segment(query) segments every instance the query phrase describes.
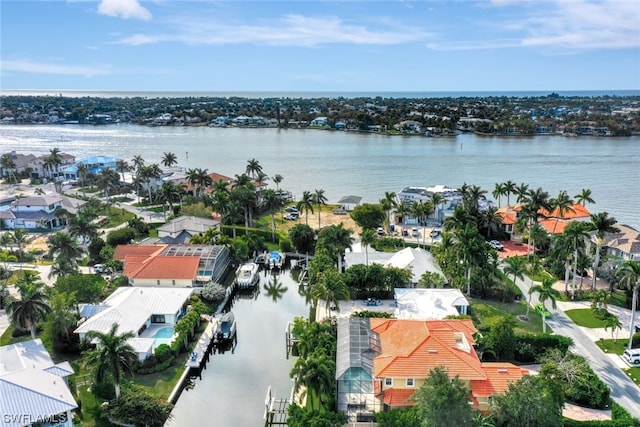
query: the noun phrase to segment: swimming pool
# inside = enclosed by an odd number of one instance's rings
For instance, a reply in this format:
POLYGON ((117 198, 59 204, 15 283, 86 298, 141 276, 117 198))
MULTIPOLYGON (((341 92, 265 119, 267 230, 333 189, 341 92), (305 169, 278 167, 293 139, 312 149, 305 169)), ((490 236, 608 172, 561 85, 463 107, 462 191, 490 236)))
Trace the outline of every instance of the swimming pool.
POLYGON ((165 327, 161 329, 160 329, 154 334, 153 338, 160 339, 164 338, 167 339, 171 338, 174 334, 174 328, 172 327, 165 327))

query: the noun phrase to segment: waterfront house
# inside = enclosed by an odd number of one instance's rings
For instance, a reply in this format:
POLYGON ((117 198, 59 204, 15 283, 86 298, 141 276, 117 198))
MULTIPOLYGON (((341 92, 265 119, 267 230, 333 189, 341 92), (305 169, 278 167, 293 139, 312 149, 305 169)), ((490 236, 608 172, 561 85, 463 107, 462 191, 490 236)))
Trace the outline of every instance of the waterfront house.
MULTIPOLYGON (((629 260, 640 261, 640 232, 630 226, 622 224, 617 224, 614 226, 620 230, 618 232, 610 233, 605 233, 602 246, 605 250, 607 255, 619 257, 625 260, 629 260)), ((593 231, 591 234, 591 240, 595 245, 597 237, 593 231)))
MULTIPOLYGON (((544 208, 538 209, 538 222, 549 234, 553 235, 562 234, 566 226, 573 221, 585 222, 589 222, 591 214, 587 208, 577 203, 561 214, 557 208, 550 212, 544 208)), ((502 219, 501 227, 503 231, 509 235, 511 240, 517 240, 515 234, 515 227, 519 214, 522 209, 523 205, 518 205, 514 206, 506 206, 497 210, 502 219)))
POLYGON ((358 196, 354 196, 352 195, 350 196, 345 196, 341 198, 338 202, 339 205, 341 205, 342 209, 349 212, 354 210, 356 206, 358 206, 362 200, 362 197, 358 196))
POLYGON ((11 204, 8 209, 0 211, 0 217, 4 222, 4 226, 8 229, 24 228, 29 230, 38 229, 54 229, 65 225, 65 219, 57 215, 56 211, 63 209, 74 215, 85 202, 55 193, 47 195, 37 195, 15 199, 11 204))
POLYGON ((96 175, 100 174, 104 169, 109 169, 117 171, 117 163, 119 159, 112 156, 90 156, 81 159, 71 165, 62 168, 61 173, 65 180, 76 180, 80 179, 78 171, 78 164, 83 164, 86 168, 87 172, 96 175))
POLYGON ((326 117, 317 117, 310 122, 309 126, 319 127, 323 127, 328 126, 328 118, 326 117))
POLYGON ((364 419, 376 412, 397 408, 406 408, 414 405, 412 395, 421 387, 432 368, 445 367, 450 378, 457 377, 464 382, 469 391, 469 404, 485 413, 491 411, 490 400, 493 395, 505 392, 509 384, 521 378, 529 372, 509 363, 488 363, 480 361, 474 348, 475 342, 473 335, 477 332, 471 320, 422 320, 338 318, 338 342, 336 366, 337 394, 338 409, 346 414, 351 422, 364 419))
POLYGON ((68 379, 74 372, 69 362, 54 363, 40 339, 37 339, 0 347, 0 412, 3 416, 2 425, 12 427, 39 426, 73 427, 73 412, 78 406, 69 388, 68 379))
POLYGON ((139 360, 144 360, 152 354, 155 347, 164 343, 168 343, 173 335, 173 328, 179 319, 186 314, 192 290, 181 288, 148 288, 120 287, 100 304, 84 305, 81 310, 82 322, 74 331, 82 340, 89 331, 108 333, 114 323, 118 323, 118 333, 133 332, 136 336, 128 341, 137 353, 139 360))
POLYGON ((394 288, 394 297, 396 306, 394 317, 398 319, 415 319, 424 320, 443 319, 449 316, 465 315, 468 314, 469 303, 463 294, 459 289, 449 288, 394 288))
POLYGON ((149 287, 172 287, 181 288, 201 287, 208 283, 221 281, 230 263, 230 253, 228 248, 220 245, 199 245, 163 244, 161 245, 118 245, 114 253, 114 259, 123 261, 124 267, 124 275, 129 278, 129 282, 132 286, 149 287))

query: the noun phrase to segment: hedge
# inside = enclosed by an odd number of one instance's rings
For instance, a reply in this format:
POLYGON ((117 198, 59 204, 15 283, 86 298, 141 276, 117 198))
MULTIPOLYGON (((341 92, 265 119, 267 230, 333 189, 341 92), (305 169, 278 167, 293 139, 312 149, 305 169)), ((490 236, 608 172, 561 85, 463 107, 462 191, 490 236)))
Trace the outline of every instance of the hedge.
POLYGON ((519 362, 528 363, 539 361, 539 359, 549 348, 558 348, 564 356, 573 343, 572 339, 564 336, 543 334, 533 335, 535 334, 516 334, 517 344, 515 359, 519 362))

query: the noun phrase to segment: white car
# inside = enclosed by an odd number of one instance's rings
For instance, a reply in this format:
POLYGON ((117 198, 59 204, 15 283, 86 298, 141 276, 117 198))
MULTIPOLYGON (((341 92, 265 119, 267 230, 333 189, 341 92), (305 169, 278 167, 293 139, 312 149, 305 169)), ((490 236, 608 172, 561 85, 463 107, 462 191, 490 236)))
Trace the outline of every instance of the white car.
POLYGON ((637 349, 625 350, 623 353, 623 357, 629 364, 640 365, 640 349, 636 348, 637 349))
POLYGON ((297 212, 292 212, 285 216, 284 215, 284 219, 287 220, 297 220, 299 216, 297 212))
POLYGON ((495 240, 491 240, 490 242, 489 240, 489 246, 494 249, 500 251, 504 249, 504 247, 499 241, 495 240))

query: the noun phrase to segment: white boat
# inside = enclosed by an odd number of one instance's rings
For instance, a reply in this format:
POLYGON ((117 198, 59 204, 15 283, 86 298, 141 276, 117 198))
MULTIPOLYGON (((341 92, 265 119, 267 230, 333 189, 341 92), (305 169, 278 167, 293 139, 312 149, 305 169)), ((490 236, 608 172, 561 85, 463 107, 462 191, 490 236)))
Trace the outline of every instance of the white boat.
POLYGON ((284 266, 285 260, 285 254, 279 251, 272 251, 269 255, 269 268, 273 269, 274 268, 281 268, 284 266))
POLYGON ((236 324, 234 316, 232 312, 223 313, 220 319, 214 335, 214 342, 219 343, 223 343, 228 342, 234 339, 236 334, 236 324))
POLYGON ((242 265, 239 269, 237 273, 237 283, 239 288, 250 288, 255 286, 259 281, 259 265, 256 263, 247 263, 242 265))

